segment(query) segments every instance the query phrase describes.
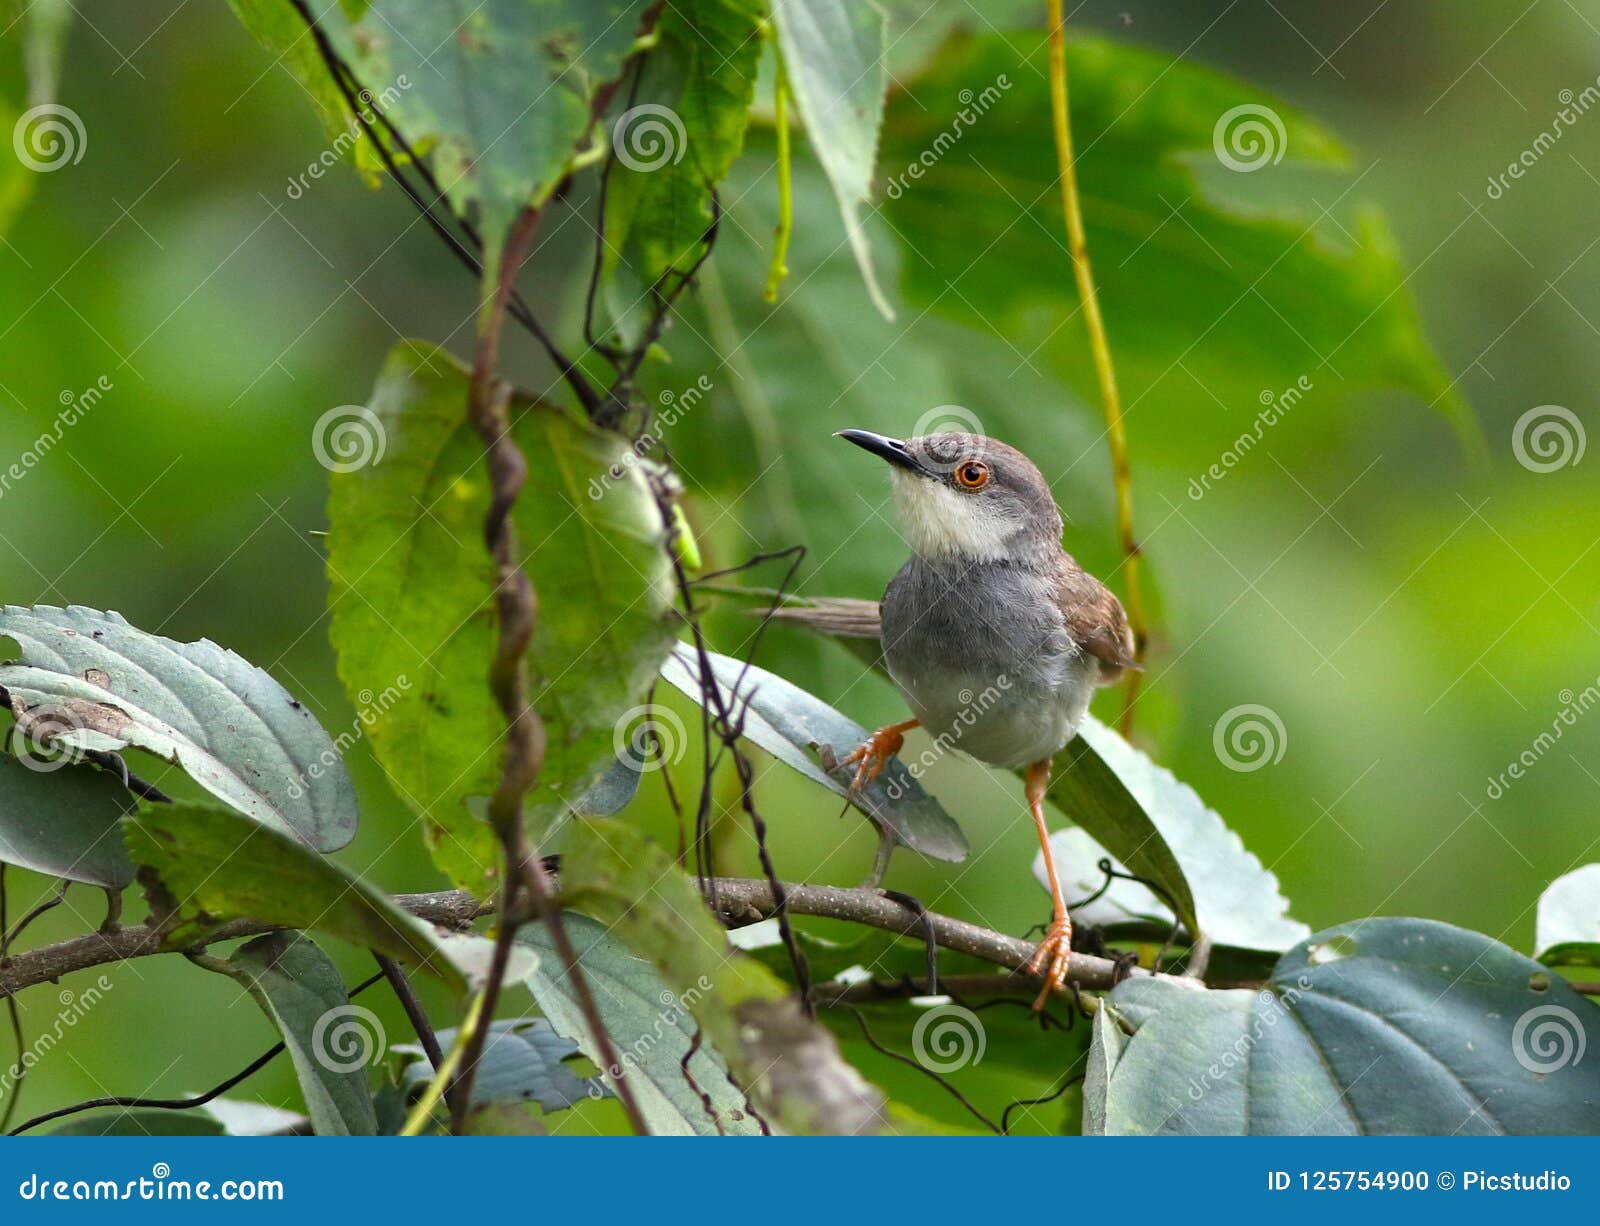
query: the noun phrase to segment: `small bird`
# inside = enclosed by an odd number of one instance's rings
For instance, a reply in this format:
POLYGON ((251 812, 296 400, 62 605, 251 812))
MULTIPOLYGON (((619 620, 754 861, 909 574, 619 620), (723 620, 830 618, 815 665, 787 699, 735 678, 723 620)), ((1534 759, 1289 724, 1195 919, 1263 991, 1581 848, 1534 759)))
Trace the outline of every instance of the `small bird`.
POLYGON ((1072 925, 1054 863, 1043 808, 1053 757, 1074 737, 1096 687, 1115 683, 1128 669, 1137 669, 1134 637, 1120 600, 1062 549, 1063 520, 1040 469, 1016 448, 982 435, 946 432, 900 440, 854 428, 836 434, 889 462, 893 495, 911 557, 888 585, 881 602, 880 631, 886 665, 915 718, 875 730, 842 764, 856 766, 852 788, 871 781, 902 746, 905 731, 920 726, 941 746, 953 747, 993 765, 1025 769, 1025 793, 1040 839, 1053 897, 1054 917, 1027 969, 1045 980, 1035 1010, 1063 985, 1069 969, 1072 925))

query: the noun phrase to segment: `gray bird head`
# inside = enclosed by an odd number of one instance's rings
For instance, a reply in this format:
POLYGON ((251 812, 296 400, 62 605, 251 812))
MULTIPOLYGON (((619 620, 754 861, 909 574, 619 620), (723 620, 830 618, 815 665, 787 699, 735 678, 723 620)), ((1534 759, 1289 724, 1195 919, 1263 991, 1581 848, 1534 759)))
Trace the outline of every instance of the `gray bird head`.
POLYGON ((1018 561, 1051 558, 1060 548, 1063 522, 1049 488, 1036 466, 1016 448, 981 435, 947 432, 899 440, 862 430, 848 429, 837 434, 889 462, 892 487, 904 532, 914 553, 927 558, 954 558, 969 561, 1018 561))

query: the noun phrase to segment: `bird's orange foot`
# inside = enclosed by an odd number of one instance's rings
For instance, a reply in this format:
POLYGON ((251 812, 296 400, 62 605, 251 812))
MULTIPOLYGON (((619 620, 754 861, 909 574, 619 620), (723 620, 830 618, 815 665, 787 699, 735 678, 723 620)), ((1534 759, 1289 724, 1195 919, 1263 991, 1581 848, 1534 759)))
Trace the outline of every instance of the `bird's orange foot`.
POLYGON ((904 731, 918 725, 916 720, 882 727, 871 733, 863 743, 838 763, 839 767, 857 765, 850 787, 851 791, 859 791, 882 773, 891 757, 898 753, 904 743, 904 731))
POLYGON ((1027 973, 1044 978, 1044 986, 1032 1006, 1034 1011, 1042 1011, 1051 995, 1064 986, 1070 965, 1072 925, 1069 917, 1063 914, 1056 916, 1026 967, 1027 973))

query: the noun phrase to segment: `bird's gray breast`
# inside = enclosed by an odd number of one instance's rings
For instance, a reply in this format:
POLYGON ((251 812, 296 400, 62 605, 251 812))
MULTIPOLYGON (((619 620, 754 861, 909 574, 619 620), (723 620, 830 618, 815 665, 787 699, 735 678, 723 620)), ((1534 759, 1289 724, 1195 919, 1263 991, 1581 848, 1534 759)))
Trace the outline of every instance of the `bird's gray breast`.
POLYGON ((942 563, 914 557, 889 584, 882 605, 882 632, 887 666, 918 720, 942 748, 954 748, 996 765, 1019 766, 1050 757, 1069 741, 1087 709, 1097 677, 1096 665, 1067 629, 1050 575, 1010 563, 942 563))

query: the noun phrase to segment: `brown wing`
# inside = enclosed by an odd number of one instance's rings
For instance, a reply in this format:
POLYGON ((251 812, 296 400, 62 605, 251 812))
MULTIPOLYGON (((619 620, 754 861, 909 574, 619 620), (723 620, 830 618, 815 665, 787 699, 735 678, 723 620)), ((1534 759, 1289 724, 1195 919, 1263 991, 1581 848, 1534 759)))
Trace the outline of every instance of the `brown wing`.
POLYGON ((1067 558, 1058 588, 1061 609, 1069 630, 1100 664, 1099 685, 1115 684, 1126 670, 1140 668, 1135 656, 1136 646, 1126 613, 1120 601, 1109 589, 1067 558))

